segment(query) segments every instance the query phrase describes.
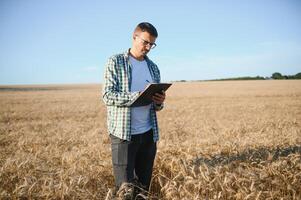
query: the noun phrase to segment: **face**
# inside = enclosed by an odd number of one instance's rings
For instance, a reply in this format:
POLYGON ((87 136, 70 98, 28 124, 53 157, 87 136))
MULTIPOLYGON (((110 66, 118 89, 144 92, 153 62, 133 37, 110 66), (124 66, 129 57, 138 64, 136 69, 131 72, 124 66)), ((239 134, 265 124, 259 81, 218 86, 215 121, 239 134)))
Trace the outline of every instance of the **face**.
POLYGON ((156 39, 157 38, 151 35, 147 32, 141 32, 139 33, 134 33, 134 37, 133 46, 135 50, 135 51, 139 56, 143 56, 144 57, 150 50, 155 44, 156 39))

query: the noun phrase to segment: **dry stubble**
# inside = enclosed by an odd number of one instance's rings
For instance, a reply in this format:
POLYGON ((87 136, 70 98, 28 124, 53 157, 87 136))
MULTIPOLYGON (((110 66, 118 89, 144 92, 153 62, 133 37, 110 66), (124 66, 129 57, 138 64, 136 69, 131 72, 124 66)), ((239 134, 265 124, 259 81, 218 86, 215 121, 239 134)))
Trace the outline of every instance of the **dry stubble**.
MULTIPOLYGON (((158 199, 301 199, 301 181, 301 131, 300 127, 301 115, 301 81, 251 81, 175 83, 169 91, 165 109, 158 113, 161 134, 151 188, 151 198, 158 199)), ((4 199, 18 198, 35 199, 104 199, 108 190, 113 186, 113 180, 111 166, 109 137, 107 136, 105 107, 100 97, 101 85, 75 85, 73 86, 32 86, 1 89, 0 94, 0 197, 4 199)))

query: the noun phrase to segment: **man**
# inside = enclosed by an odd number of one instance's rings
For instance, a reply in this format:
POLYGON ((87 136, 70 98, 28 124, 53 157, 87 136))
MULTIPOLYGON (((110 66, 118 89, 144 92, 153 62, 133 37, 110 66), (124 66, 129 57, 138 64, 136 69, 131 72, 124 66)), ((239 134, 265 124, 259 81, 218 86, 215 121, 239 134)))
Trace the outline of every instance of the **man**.
POLYGON ((152 173, 153 164, 156 153, 156 143, 159 138, 159 133, 156 112, 162 109, 165 98, 165 93, 156 93, 153 97, 153 103, 146 106, 134 107, 130 107, 131 103, 135 101, 141 91, 143 91, 149 82, 160 83, 160 73, 158 67, 147 57, 147 53, 156 46, 155 42, 158 35, 156 28, 150 23, 144 22, 137 25, 134 31, 133 36, 132 47, 126 52, 110 57, 105 67, 103 91, 103 100, 107 107, 107 116, 108 130, 111 140, 112 156, 113 170, 115 181, 116 189, 121 189, 121 185, 126 187, 125 195, 133 196, 133 185, 141 187, 145 190, 149 189, 152 173))

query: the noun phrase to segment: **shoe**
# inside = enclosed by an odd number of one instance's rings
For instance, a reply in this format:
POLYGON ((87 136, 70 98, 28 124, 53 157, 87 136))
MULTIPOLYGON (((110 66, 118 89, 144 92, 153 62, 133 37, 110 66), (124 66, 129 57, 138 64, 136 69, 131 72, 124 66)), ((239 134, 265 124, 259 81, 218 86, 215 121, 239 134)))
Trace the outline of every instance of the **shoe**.
POLYGON ((148 191, 144 188, 147 188, 143 185, 137 180, 135 180, 134 185, 134 196, 135 198, 133 199, 138 200, 147 200, 148 198, 148 191))
POLYGON ((135 199, 134 194, 134 188, 133 184, 129 183, 123 183, 120 187, 116 194, 116 197, 118 197, 123 200, 133 200, 135 199))

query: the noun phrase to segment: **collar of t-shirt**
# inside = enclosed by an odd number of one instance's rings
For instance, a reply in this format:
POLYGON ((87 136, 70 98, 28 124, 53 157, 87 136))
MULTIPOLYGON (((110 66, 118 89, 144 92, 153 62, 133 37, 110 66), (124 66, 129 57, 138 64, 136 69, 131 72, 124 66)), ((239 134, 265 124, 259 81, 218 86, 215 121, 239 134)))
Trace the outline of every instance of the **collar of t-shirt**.
POLYGON ((130 63, 132 67, 132 77, 131 92, 138 91, 143 91, 149 82, 152 82, 152 79, 148 68, 147 63, 145 60, 141 61, 137 60, 131 56, 129 58, 130 63))

